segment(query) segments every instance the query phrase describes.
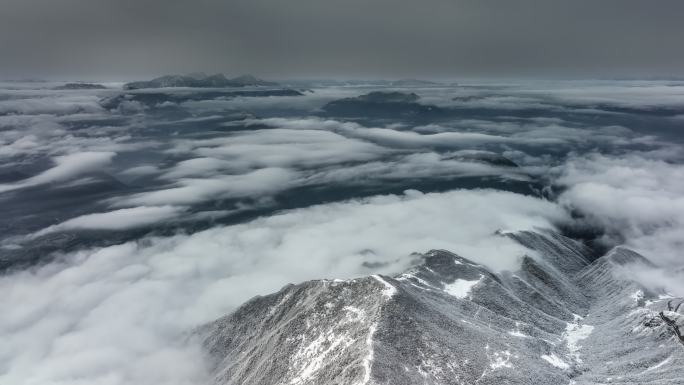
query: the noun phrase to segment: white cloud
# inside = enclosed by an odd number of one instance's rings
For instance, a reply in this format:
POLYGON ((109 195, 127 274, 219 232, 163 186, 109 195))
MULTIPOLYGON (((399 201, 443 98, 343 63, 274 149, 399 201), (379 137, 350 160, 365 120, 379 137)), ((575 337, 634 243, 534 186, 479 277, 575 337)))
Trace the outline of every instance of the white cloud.
POLYGON ((132 141, 127 127, 120 127, 100 126, 78 130, 71 130, 66 127, 65 123, 78 123, 82 121, 93 122, 108 116, 100 114, 75 114, 66 116, 42 115, 14 115, 0 116, 0 157, 4 162, 8 162, 15 158, 45 156, 55 156, 81 152, 115 152, 128 151, 151 146, 155 144, 141 140, 132 141))
POLYGON ((292 187, 298 176, 296 172, 281 168, 263 168, 245 174, 220 176, 205 179, 195 178, 180 179, 171 186, 154 191, 135 194, 127 197, 117 198, 112 201, 115 206, 176 205, 188 205, 214 199, 237 198, 272 194, 292 187))
POLYGON ((482 176, 494 176, 514 180, 531 180, 522 170, 515 168, 496 166, 482 162, 470 161, 452 157, 457 153, 440 154, 433 152, 407 154, 382 161, 366 162, 341 168, 333 167, 315 172, 306 179, 306 183, 329 183, 333 182, 354 184, 363 183, 381 183, 388 180, 402 180, 440 178, 450 179, 459 177, 482 176))
POLYGON ((116 246, 76 252, 45 266, 0 276, 0 306, 3 310, 0 325, 0 382, 11 384, 98 384, 117 385, 161 383, 172 385, 202 383, 203 365, 197 346, 184 344, 186 334, 194 327, 224 314, 254 295, 272 292, 287 283, 323 277, 351 277, 378 272, 397 272, 411 262, 408 253, 436 248, 448 249, 497 269, 515 267, 519 256, 528 251, 508 238, 494 235, 497 229, 516 230, 552 227, 551 222, 566 219, 563 211, 551 202, 509 193, 484 190, 428 194, 411 192, 404 196, 386 196, 318 206, 292 211, 234 226, 219 227, 193 234, 166 238, 149 238, 116 246), (371 269, 361 265, 365 261, 381 263, 383 267, 371 269))
MULTIPOLYGON (((400 271, 410 263, 409 252, 442 247, 496 269, 516 268, 518 257, 528 251, 508 238, 493 235, 496 230, 524 230, 553 227, 552 223, 568 220, 565 210, 551 202, 504 192, 479 190, 429 194, 412 191, 403 196, 384 196, 309 207, 235 225, 166 238, 144 238, 134 242, 58 255, 57 262, 0 276, 0 342, 0 384, 195 384, 204 382, 202 355, 197 346, 184 343, 191 328, 228 312, 253 295, 269 293, 287 283, 325 277, 338 278, 400 271)), ((562 160, 542 154, 532 156, 515 149, 519 145, 663 145, 648 137, 641 137, 621 126, 584 127, 559 119, 519 119, 500 116, 496 121, 458 120, 414 128, 406 126, 365 127, 356 123, 317 118, 249 119, 243 123, 274 127, 266 129, 168 136, 167 129, 151 132, 167 152, 122 158, 123 176, 158 175, 158 189, 108 200, 118 209, 75 217, 44 229, 38 234, 82 229, 123 230, 170 220, 189 221, 223 217, 247 208, 191 213, 183 206, 229 198, 263 198, 294 187, 312 184, 382 182, 420 178, 448 178, 464 176, 488 176, 527 181, 528 176, 514 168, 478 162, 460 149, 505 148, 509 157, 525 165, 524 171, 541 175, 562 160), (171 161, 185 159, 163 169, 144 162, 171 161)), ((654 151, 623 156, 576 157, 560 169, 559 183, 568 189, 559 197, 561 204, 583 212, 592 222, 607 229, 611 241, 623 242, 669 269, 680 264, 684 235, 684 170, 669 158, 681 155, 670 146, 654 151)), ((110 166, 113 154, 157 145, 135 135, 145 116, 130 117, 132 125, 113 127, 97 123, 73 130, 67 127, 114 116, 99 108, 93 95, 47 93, 0 101, 0 113, 26 114, 0 116, 0 158, 9 160, 40 156, 54 157, 55 167, 19 182, 0 185, 0 192, 71 179, 110 166)), ((680 107, 682 87, 568 85, 538 84, 505 88, 421 89, 422 103, 497 109, 505 116, 525 107, 567 111, 567 102, 588 112, 598 105, 680 107)), ((182 103, 179 108, 225 115, 227 109, 311 111, 340 96, 354 96, 368 89, 351 88, 322 91, 293 98, 243 98, 182 103)), ((630 275, 651 286, 661 286, 682 295, 682 274, 662 269, 629 271, 630 275)), ((199 116, 165 123, 201 127, 204 121, 217 119, 217 115, 199 116)), ((142 112, 140 105, 130 102, 123 112, 142 112)))
POLYGON ((219 158, 232 163, 237 167, 307 167, 354 161, 365 161, 376 158, 388 151, 386 149, 364 141, 346 137, 333 132, 316 129, 295 129, 276 128, 235 133, 229 136, 203 140, 183 141, 179 143, 175 151, 188 152, 204 157, 219 158))
MULTIPOLYGON (((607 230, 608 242, 627 245, 668 270, 678 266, 684 266, 680 252, 684 246, 684 165, 651 157, 668 153, 646 153, 642 154, 634 152, 629 155, 610 157, 596 154, 571 160, 562 169, 558 183, 568 188, 559 196, 559 203, 580 211, 590 221, 607 230)), ((684 293, 684 284, 666 286, 676 281, 663 279, 658 284, 661 288, 664 284, 668 290, 684 293)), ((658 280, 646 279, 642 282, 652 287, 658 280)), ((635 277, 646 277, 642 274, 635 277)))
POLYGON ((34 235, 39 236, 58 231, 73 230, 121 230, 145 226, 174 218, 181 214, 185 209, 181 207, 169 206, 158 206, 149 207, 143 206, 139 207, 121 209, 108 212, 88 214, 73 218, 39 231, 34 235))
POLYGON ((621 82, 605 81, 588 81, 586 82, 562 82, 554 84, 538 84, 534 87, 525 87, 520 90, 521 94, 536 95, 548 98, 557 102, 578 105, 604 105, 622 107, 647 108, 664 107, 684 107, 684 86, 665 81, 625 81, 621 82))
POLYGON ((125 175, 134 176, 142 176, 158 174, 160 173, 159 167, 152 165, 144 165, 140 166, 132 167, 121 172, 121 174, 125 175))
MULTIPOLYGON (((458 104, 474 107, 510 110, 526 108, 556 109, 557 111, 568 110, 568 107, 575 107, 576 112, 607 113, 596 108, 601 106, 646 108, 667 107, 683 107, 684 86, 668 81, 598 81, 594 80, 582 81, 533 81, 526 80, 518 82, 511 81, 488 84, 488 87, 464 88, 456 91, 456 96, 465 97, 465 101, 461 100, 458 104)), ((446 98, 437 94, 428 96, 423 99, 448 106, 454 104, 446 98)), ((478 81, 473 85, 482 86, 482 82, 478 81)))
POLYGON ((7 184, 0 184, 0 193, 28 187, 54 182, 66 180, 87 172, 97 171, 110 164, 111 160, 116 154, 112 152, 84 152, 54 157, 53 160, 57 165, 39 174, 15 183, 7 184))
MULTIPOLYGON (((244 167, 236 167, 235 163, 225 160, 206 157, 201 158, 195 158, 179 162, 168 172, 164 173, 163 177, 166 179, 176 179, 197 176, 210 176, 223 171, 239 169, 244 169, 244 167)), ((238 162, 242 164, 244 162, 238 162)))
POLYGON ((638 263, 634 263, 622 267, 618 270, 618 274, 622 274, 628 279, 635 280, 648 288, 658 290, 663 290, 668 295, 680 297, 684 297, 684 269, 674 269, 670 267, 655 267, 647 266, 638 263))
POLYGON ((351 88, 338 88, 332 87, 312 90, 313 92, 304 91, 303 95, 297 96, 244 97, 240 97, 221 99, 204 100, 183 102, 181 106, 195 112, 223 112, 227 109, 241 111, 267 111, 270 113, 274 110, 281 109, 289 112, 296 111, 300 111, 305 114, 315 111, 329 102, 344 97, 358 96, 361 92, 357 89, 351 88))
POLYGON ((16 114, 29 115, 52 114, 60 115, 82 113, 96 113, 104 111, 98 102, 99 98, 94 95, 73 94, 65 95, 56 95, 42 90, 43 94, 37 94, 33 93, 20 95, 20 98, 4 100, 0 100, 0 114, 16 114))
POLYGON ((647 136, 638 136, 628 129, 620 126, 606 126, 579 128, 570 126, 562 121, 543 119, 513 119, 509 121, 459 120, 438 125, 432 124, 408 129, 402 126, 372 127, 365 127, 357 123, 309 117, 311 118, 273 118, 253 120, 251 122, 297 130, 323 130, 335 132, 348 138, 368 141, 384 147, 399 149, 423 149, 431 147, 451 149, 470 148, 494 144, 501 145, 515 145, 536 146, 590 144, 626 145, 637 142, 644 144, 654 144, 654 139, 647 136))
MULTIPOLYGON (((442 132, 431 134, 421 134, 411 131, 389 128, 365 127, 355 123, 332 120, 325 120, 317 118, 296 119, 276 118, 260 120, 263 123, 279 127, 302 130, 330 130, 351 138, 367 140, 386 147, 405 148, 423 148, 427 146, 446 147, 460 147, 477 144, 513 142, 508 137, 471 132, 442 132)), ((534 141, 543 141, 542 138, 534 141)))

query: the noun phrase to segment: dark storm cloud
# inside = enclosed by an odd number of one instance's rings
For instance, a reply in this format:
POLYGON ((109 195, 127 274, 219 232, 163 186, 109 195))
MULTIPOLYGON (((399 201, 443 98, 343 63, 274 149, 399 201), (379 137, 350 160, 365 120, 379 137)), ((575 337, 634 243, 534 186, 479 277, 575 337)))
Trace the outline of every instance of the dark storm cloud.
POLYGON ((156 0, 2 0, 0 15, 0 72, 7 74, 79 76, 145 76, 167 72, 207 71, 248 72, 271 76, 368 75, 462 76, 467 75, 684 75, 684 51, 677 49, 684 31, 680 18, 684 11, 684 3, 678 0, 651 2, 639 0, 512 1, 506 0, 295 0, 291 1, 257 0, 220 1, 216 0, 180 1, 156 0))

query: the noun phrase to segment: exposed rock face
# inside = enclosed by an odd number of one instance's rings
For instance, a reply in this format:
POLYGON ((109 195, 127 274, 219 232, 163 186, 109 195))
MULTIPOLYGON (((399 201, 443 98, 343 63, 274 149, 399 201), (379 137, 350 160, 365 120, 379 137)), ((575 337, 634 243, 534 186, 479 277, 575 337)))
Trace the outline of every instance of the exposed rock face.
MULTIPOLYGON (((287 286, 277 293, 252 299, 233 313, 199 330, 214 361, 216 384, 268 385, 283 384, 412 384, 585 384, 608 383, 631 384, 680 384, 684 367, 684 350, 658 316, 660 310, 667 309, 666 300, 621 276, 619 270, 626 262, 648 263, 641 255, 620 247, 592 263, 588 259, 589 251, 580 244, 558 234, 525 233, 501 234, 513 238, 533 251, 534 257, 525 257, 519 271, 494 274, 485 267, 446 251, 434 250, 422 255, 422 264, 396 277, 374 276, 350 280, 318 280, 287 286)), ((681 324, 684 316, 670 310, 667 315, 681 324)))
POLYGON ((207 75, 199 72, 199 74, 183 75, 168 75, 160 77, 147 81, 143 81, 131 82, 124 85, 124 89, 130 90, 137 89, 156 88, 179 87, 213 88, 230 87, 261 86, 277 86, 277 83, 262 80, 250 75, 245 75, 230 79, 221 74, 207 75))

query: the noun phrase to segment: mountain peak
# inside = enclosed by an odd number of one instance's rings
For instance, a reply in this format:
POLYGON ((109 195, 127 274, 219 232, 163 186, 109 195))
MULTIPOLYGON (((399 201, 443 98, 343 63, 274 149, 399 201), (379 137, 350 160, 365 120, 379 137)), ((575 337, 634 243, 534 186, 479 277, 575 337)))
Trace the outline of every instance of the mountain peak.
MULTIPOLYGON (((564 272, 556 264, 559 252, 573 258, 584 253, 583 249, 562 236, 529 232, 518 238, 537 246, 538 258, 529 258, 519 272, 492 273, 482 266, 445 250, 433 250, 422 255, 422 262, 397 277, 373 276, 344 280, 318 280, 285 287, 278 293, 253 299, 233 313, 203 328, 200 333, 205 346, 215 359, 215 383, 223 385, 330 384, 388 384, 407 385, 420 383, 453 385, 468 383, 493 384, 568 383, 595 383, 597 378, 616 371, 634 383, 650 382, 658 378, 644 368, 624 369, 640 353, 642 361, 655 360, 667 351, 672 357, 662 369, 675 376, 684 366, 684 353, 679 345, 665 341, 670 337, 663 322, 649 321, 647 331, 633 332, 645 322, 657 318, 656 308, 661 305, 657 300, 634 302, 633 286, 624 285, 625 290, 611 292, 610 300, 592 299, 583 295, 583 290, 594 290, 592 286, 581 287, 570 272, 564 272), (604 351, 610 345, 617 345, 601 360, 595 360, 595 347, 604 351), (581 315, 568 310, 576 307, 581 315), (612 319, 603 314, 616 314, 612 319)), ((595 266, 585 264, 578 272, 595 266)))

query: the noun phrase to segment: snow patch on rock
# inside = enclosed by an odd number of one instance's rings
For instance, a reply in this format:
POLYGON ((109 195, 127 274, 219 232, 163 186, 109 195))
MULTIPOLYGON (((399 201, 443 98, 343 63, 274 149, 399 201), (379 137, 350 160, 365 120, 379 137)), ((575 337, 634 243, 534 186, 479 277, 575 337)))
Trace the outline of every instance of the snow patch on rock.
POLYGON ((672 357, 668 357, 668 358, 661 362, 657 364, 646 369, 642 374, 645 373, 655 370, 665 365, 670 362, 671 358, 672 357))
POLYGON ((574 360, 578 362, 582 362, 579 352, 581 348, 579 341, 586 339, 592 332, 595 326, 589 325, 583 325, 579 323, 583 318, 580 316, 575 314, 575 319, 573 323, 567 323, 565 332, 563 333, 563 337, 565 340, 568 348, 574 360))
POLYGON ((510 362, 512 355, 510 351, 506 350, 507 351, 503 351, 495 352, 491 358, 490 356, 490 368, 494 370, 504 368, 514 368, 513 364, 510 362))
POLYGON ((315 376, 318 371, 324 366, 328 355, 338 349, 338 347, 345 348, 350 346, 354 341, 348 336, 337 336, 330 332, 321 334, 309 344, 295 353, 294 358, 294 362, 307 362, 300 370, 298 374, 290 381, 291 385, 305 384, 310 379, 315 376))
POLYGON ((397 289, 392 285, 385 280, 379 275, 372 275, 372 277, 385 286, 385 290, 383 290, 383 295, 386 297, 390 298, 394 296, 397 292, 397 289))
POLYGON ((541 358, 546 361, 553 366, 564 370, 568 369, 571 366, 568 364, 559 357, 553 353, 549 355, 542 355, 541 358))
POLYGON ((364 385, 369 384, 370 380, 371 372, 371 366, 374 359, 373 339, 375 332, 377 328, 377 324, 374 324, 369 328, 369 332, 366 341, 368 352, 367 356, 363 359, 364 377, 358 385, 364 385))
POLYGON ((444 286, 444 291, 453 296, 460 299, 464 299, 469 296, 471 289, 481 281, 484 276, 480 274, 480 279, 476 280, 468 281, 470 280, 457 279, 452 283, 444 286))

